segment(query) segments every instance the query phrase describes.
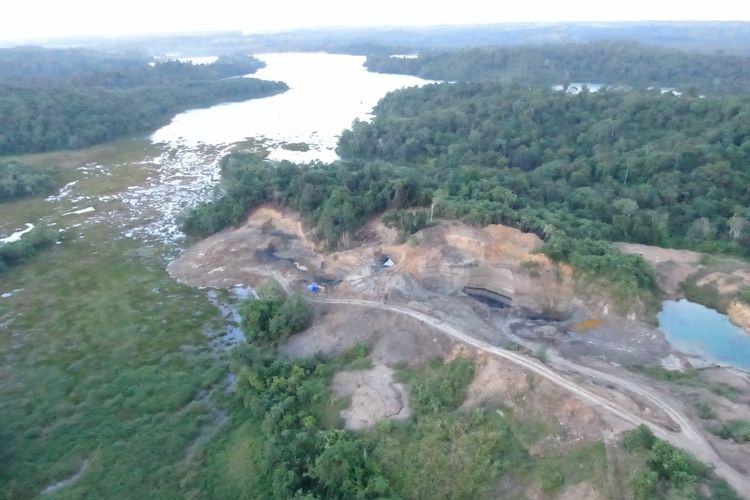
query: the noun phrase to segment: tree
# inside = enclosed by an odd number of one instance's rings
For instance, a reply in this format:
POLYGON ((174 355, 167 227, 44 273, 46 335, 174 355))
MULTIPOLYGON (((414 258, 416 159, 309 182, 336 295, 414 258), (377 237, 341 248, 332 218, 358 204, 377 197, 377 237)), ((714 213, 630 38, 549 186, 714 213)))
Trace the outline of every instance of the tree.
POLYGON ((745 229, 747 222, 744 218, 736 214, 728 220, 727 224, 729 228, 729 235, 731 239, 736 240, 741 238, 745 229))

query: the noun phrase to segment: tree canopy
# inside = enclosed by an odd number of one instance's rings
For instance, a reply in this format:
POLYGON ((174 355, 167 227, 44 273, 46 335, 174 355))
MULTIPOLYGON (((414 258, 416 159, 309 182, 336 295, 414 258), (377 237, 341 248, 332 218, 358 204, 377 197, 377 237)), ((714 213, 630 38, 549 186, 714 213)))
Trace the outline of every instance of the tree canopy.
POLYGON ((150 131, 166 123, 176 113, 189 108, 266 96, 286 90, 286 84, 249 78, 227 78, 255 72, 264 63, 250 56, 240 55, 223 57, 210 65, 196 65, 174 61, 151 62, 147 59, 103 54, 91 51, 23 48, 0 50, 0 155, 4 155, 81 148, 120 137, 150 131))
POLYGON ((713 94, 747 93, 750 88, 750 59, 746 56, 712 53, 690 52, 676 49, 646 45, 629 41, 600 41, 588 43, 574 43, 535 45, 530 44, 499 47, 430 50, 420 51, 418 58, 396 58, 381 54, 369 55, 365 65, 371 71, 408 74, 430 79, 454 81, 496 81, 549 86, 588 82, 644 89, 648 87, 675 88, 684 91, 691 90, 713 94))

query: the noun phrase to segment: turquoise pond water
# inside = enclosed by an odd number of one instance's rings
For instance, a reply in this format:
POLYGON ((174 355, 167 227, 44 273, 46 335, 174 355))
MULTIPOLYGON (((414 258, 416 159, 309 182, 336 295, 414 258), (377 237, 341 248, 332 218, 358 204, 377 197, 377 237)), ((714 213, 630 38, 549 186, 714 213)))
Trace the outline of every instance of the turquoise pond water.
POLYGON ((750 336, 741 329, 731 323, 727 316, 704 306, 684 300, 663 302, 663 309, 658 315, 659 326, 665 333, 669 342, 677 349, 686 353, 699 355, 707 360, 716 362, 723 365, 730 365, 745 370, 750 370, 750 336))

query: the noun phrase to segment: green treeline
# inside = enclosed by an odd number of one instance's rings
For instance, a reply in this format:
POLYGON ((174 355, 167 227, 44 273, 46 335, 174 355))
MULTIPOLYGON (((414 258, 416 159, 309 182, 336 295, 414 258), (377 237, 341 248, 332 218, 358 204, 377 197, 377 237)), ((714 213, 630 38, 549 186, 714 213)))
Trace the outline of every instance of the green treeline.
POLYGON ((388 163, 377 161, 357 161, 327 164, 298 165, 285 161, 275 164, 248 153, 234 153, 223 158, 221 162, 222 186, 216 199, 193 208, 184 217, 182 227, 186 233, 198 236, 207 236, 229 225, 238 223, 249 210, 263 203, 269 202, 298 211, 314 229, 315 235, 332 249, 350 244, 354 233, 368 217, 391 208, 398 209, 428 203, 430 198, 427 192, 423 192, 416 178, 412 179, 409 168, 400 168, 388 163))
POLYGON ((496 81, 548 86, 562 84, 589 82, 606 84, 611 86, 622 85, 638 88, 656 87, 675 88, 685 91, 693 90, 712 94, 747 93, 750 88, 750 58, 744 56, 690 52, 622 41, 588 43, 533 45, 422 51, 416 59, 392 58, 386 55, 369 55, 366 63, 367 69, 375 72, 408 74, 430 79, 454 81, 496 81))
POLYGON ((232 56, 221 58, 211 65, 195 65, 173 61, 159 62, 149 65, 148 59, 133 59, 75 50, 65 51, 41 49, 8 49, 0 52, 0 155, 4 155, 80 148, 121 137, 152 130, 164 124, 176 113, 189 108, 266 96, 286 90, 286 84, 247 78, 228 78, 255 72, 263 63, 250 56, 232 56))
POLYGON ((56 184, 56 175, 52 170, 24 165, 14 161, 0 162, 0 203, 18 198, 47 194, 56 184))

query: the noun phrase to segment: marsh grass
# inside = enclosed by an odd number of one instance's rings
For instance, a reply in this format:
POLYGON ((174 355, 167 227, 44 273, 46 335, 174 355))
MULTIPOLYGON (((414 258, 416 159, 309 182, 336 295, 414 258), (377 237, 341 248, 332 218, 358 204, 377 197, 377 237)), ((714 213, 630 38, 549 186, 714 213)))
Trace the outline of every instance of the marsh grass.
POLYGON ((218 313, 202 292, 179 285, 165 273, 162 260, 142 257, 136 242, 91 242, 87 239, 70 241, 38 256, 32 265, 22 265, 3 276, 3 288, 24 289, 2 303, 0 323, 8 325, 0 335, 0 426, 3 430, 0 440, 0 488, 14 497, 33 497, 50 484, 73 475, 86 458, 90 462, 80 481, 56 494, 61 498, 85 498, 100 493, 110 497, 175 497, 185 467, 186 449, 212 417, 204 401, 197 400, 200 392, 217 386, 226 375, 226 363, 206 348, 205 330, 212 327, 218 313))

